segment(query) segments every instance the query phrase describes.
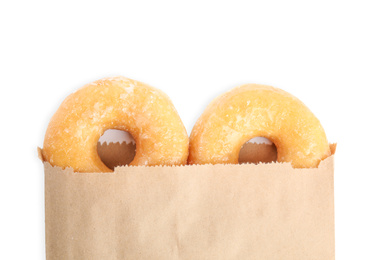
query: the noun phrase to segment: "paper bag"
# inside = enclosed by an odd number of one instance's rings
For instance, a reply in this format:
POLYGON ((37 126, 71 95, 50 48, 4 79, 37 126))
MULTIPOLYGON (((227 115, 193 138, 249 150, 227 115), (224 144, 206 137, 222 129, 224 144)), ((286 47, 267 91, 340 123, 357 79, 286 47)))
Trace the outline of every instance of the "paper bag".
MULTIPOLYGON (((63 169, 51 166, 48 162, 44 162, 45 180, 46 250, 47 259, 241 259, 271 259, 296 260, 334 259, 335 236, 334 231, 334 155, 335 145, 331 145, 332 155, 321 162, 318 168, 308 169, 293 169, 289 163, 271 163, 224 165, 162 166, 149 167, 141 166, 116 167, 114 173, 75 173, 69 168, 63 169)), ((99 153, 103 161, 117 158, 121 153, 131 158, 134 154, 126 144, 101 145, 99 153)), ((253 154, 256 149, 258 154, 265 150, 262 161, 274 159, 276 154, 270 154, 270 146, 252 144, 243 149, 240 156, 242 161, 255 161, 253 154)))

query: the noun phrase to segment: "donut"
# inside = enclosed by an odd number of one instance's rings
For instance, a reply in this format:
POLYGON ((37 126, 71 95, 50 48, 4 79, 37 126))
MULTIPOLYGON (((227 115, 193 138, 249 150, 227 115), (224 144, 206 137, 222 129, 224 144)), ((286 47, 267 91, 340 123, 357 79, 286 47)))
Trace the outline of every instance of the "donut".
POLYGON ((302 102, 292 95, 280 89, 269 86, 254 84, 247 84, 235 88, 219 96, 210 103, 193 127, 190 137, 190 147, 188 164, 237 164, 241 147, 249 140, 255 137, 265 137, 274 143, 277 149, 277 162, 290 162, 294 168, 308 168, 317 167, 320 161, 331 155, 330 148, 324 130, 319 121, 314 115, 302 102))
POLYGON ((130 165, 179 165, 186 164, 188 155, 188 136, 185 128, 176 110, 167 95, 157 89, 140 82, 123 77, 114 77, 102 79, 86 85, 66 98, 51 119, 46 132, 42 151, 43 159, 53 165, 61 167, 70 167, 77 172, 108 172, 113 171, 101 161, 97 151, 97 144, 100 137, 107 129, 115 129, 129 132, 135 140, 136 148, 136 154, 130 165))

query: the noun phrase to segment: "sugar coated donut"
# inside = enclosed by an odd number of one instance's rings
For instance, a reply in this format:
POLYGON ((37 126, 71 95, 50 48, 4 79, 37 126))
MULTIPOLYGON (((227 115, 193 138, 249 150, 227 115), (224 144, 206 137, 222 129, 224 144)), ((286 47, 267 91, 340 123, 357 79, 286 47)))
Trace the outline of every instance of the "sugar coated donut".
POLYGON ((114 77, 102 79, 86 85, 66 98, 52 118, 46 132, 42 151, 43 159, 54 165, 62 167, 71 167, 78 172, 107 172, 112 171, 101 161, 97 151, 97 142, 106 129, 116 129, 129 132, 136 141, 136 154, 130 165, 177 165, 186 164, 188 153, 188 136, 180 118, 169 98, 161 91, 142 83, 123 77, 114 77))
POLYGON ((313 114, 300 100, 283 90, 268 86, 253 84, 246 84, 223 94, 212 101, 197 121, 190 135, 190 150, 188 163, 193 164, 215 164, 226 163, 237 164, 242 145, 252 138, 260 136, 265 137, 272 141, 277 148, 277 162, 290 162, 294 168, 304 168, 317 167, 320 161, 330 155, 330 148, 324 131, 319 121, 313 114))

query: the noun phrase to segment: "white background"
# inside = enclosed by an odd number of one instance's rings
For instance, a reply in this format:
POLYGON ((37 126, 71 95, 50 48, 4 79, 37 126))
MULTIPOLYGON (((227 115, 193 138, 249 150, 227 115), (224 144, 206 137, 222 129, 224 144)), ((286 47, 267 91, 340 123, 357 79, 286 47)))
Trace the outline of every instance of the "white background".
POLYGON ((1 242, 0 259, 44 259, 44 206, 43 167, 37 157, 36 146, 42 146, 45 131, 51 117, 66 96, 86 83, 108 76, 121 75, 144 82, 161 89, 168 94, 176 107, 189 133, 198 116, 214 97, 238 85, 251 82, 272 85, 288 91, 303 101, 321 121, 330 142, 338 142, 335 173, 336 259, 390 259, 390 188, 390 172, 388 163, 390 155, 389 99, 390 75, 390 9, 387 1, 337 1, 175 1, 142 1, 142 4, 129 1, 0 1, 0 98, 2 151, 0 187, 1 197, 0 230, 1 242))

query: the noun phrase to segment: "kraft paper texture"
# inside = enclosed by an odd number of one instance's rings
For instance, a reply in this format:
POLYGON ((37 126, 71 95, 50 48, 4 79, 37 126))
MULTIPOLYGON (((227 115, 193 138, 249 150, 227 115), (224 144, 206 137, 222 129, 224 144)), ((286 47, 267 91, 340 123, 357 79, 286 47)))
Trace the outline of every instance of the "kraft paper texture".
MULTIPOLYGON (((334 156, 333 154, 314 169, 294 169, 287 163, 271 163, 228 165, 203 165, 168 167, 146 167, 142 166, 130 167, 116 167, 114 173, 75 173, 69 168, 63 169, 51 166, 48 162, 44 162, 45 178, 46 238, 46 259, 230 259, 271 259, 296 260, 334 259, 334 156)), ((113 144, 99 147, 102 160, 109 159, 116 149, 128 149, 127 145, 113 144)), ((273 149, 268 145, 253 145, 242 152, 241 157, 249 156, 248 161, 254 161, 252 149, 266 149, 270 159, 276 157, 268 152, 273 149)), ((334 153, 335 145, 330 145, 334 153)))

